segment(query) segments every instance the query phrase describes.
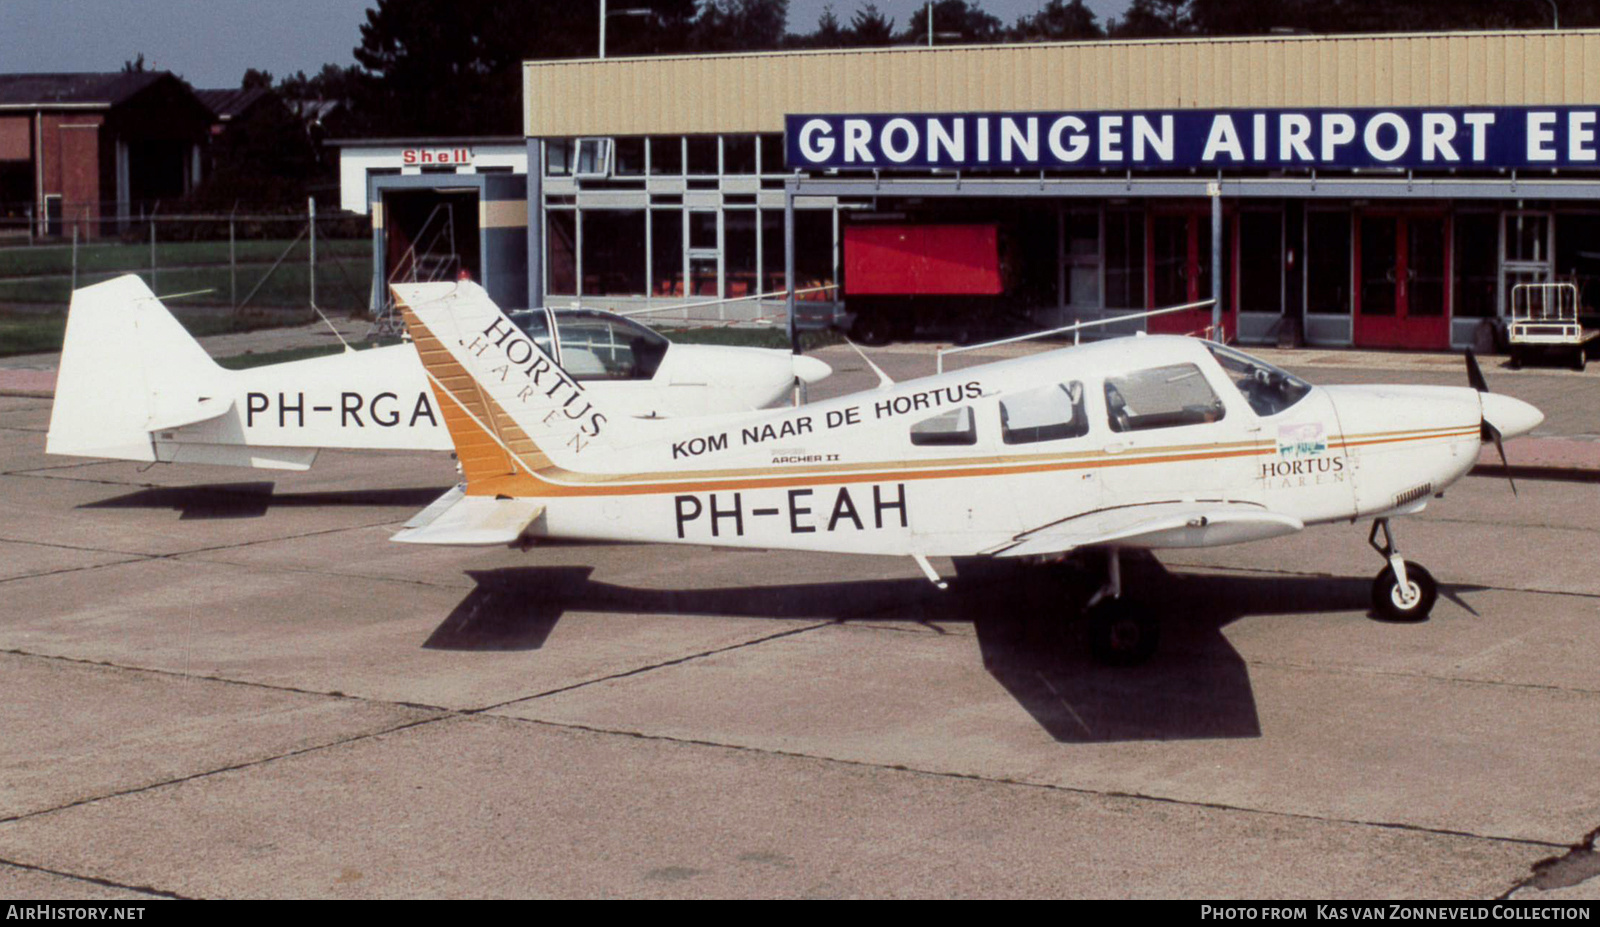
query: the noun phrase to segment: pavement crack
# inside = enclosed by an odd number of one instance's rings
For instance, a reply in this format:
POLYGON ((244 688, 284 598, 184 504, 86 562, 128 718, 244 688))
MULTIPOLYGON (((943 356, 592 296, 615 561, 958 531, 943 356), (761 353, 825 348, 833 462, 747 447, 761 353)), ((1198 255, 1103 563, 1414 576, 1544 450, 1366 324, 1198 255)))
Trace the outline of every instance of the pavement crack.
POLYGON ((1505 681, 1415 672, 1344 666, 1326 666, 1283 660, 1247 660, 1246 665, 1253 667, 1289 670, 1353 677, 1369 677, 1414 680, 1450 684, 1535 691, 1559 692, 1585 696, 1600 696, 1600 689, 1595 689, 1539 683, 1505 681))
POLYGON ((228 765, 90 797, 78 799, 53 807, 0 818, 0 826, 36 818, 121 797, 135 795, 233 772, 245 770, 288 759, 367 740, 458 717, 456 713, 442 713, 431 717, 414 719, 376 731, 371 731, 238 763, 228 765))
POLYGON ((511 705, 543 698, 610 681, 626 678, 664 668, 680 665, 703 658, 755 646, 772 641, 805 633, 822 628, 837 626, 843 622, 830 620, 798 628, 793 628, 723 647, 715 648, 688 655, 586 680, 538 693, 509 700, 483 707, 463 711, 467 715, 477 715, 501 709, 511 705))
POLYGON ((1528 846, 1567 849, 1565 845, 1550 841, 1506 835, 1482 834, 1469 831, 1399 822, 1319 815, 1301 812, 1284 811, 1134 792, 1091 788, 917 767, 898 763, 888 763, 642 732, 541 719, 496 715, 503 720, 588 733, 830 763, 854 767, 946 779, 962 780, 1094 797, 1111 798, 1331 824, 1374 828, 1528 846))
POLYGON ((105 887, 144 894, 154 897, 177 900, 193 900, 187 896, 149 886, 132 885, 98 877, 83 875, 31 864, 0 857, 0 864, 23 870, 46 874, 105 887))

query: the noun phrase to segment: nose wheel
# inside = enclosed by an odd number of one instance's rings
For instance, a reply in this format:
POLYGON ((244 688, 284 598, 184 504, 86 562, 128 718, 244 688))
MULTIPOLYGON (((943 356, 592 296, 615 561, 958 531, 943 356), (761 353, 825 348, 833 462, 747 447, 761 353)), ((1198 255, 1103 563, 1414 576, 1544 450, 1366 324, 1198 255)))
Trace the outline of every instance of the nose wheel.
POLYGON ((1135 607, 1121 596, 1121 574, 1119 551, 1112 549, 1107 551, 1108 560, 1107 583, 1092 595, 1085 609, 1091 654, 1097 662, 1112 666, 1132 666, 1145 662, 1154 654, 1159 638, 1159 624, 1153 616, 1135 607))
POLYGON ((1426 621, 1437 598, 1437 584, 1429 572, 1419 564, 1402 559, 1395 545, 1387 518, 1377 518, 1369 537, 1369 543, 1388 563, 1375 577, 1372 588, 1372 604, 1377 614, 1385 620, 1400 622, 1426 621), (1381 545, 1377 540, 1380 530, 1384 537, 1381 545))

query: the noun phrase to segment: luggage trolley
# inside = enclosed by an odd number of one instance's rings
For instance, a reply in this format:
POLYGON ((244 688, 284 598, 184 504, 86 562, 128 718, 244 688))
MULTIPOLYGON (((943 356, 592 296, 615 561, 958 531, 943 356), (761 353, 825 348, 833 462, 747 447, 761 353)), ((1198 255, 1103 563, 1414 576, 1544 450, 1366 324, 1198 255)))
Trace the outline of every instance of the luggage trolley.
POLYGON ((1511 305, 1512 312, 1509 327, 1510 367, 1519 368, 1524 360, 1537 353, 1569 353, 1574 370, 1585 370, 1588 344, 1600 335, 1600 331, 1582 328, 1578 316, 1578 291, 1575 284, 1569 283, 1526 283, 1513 285, 1511 305))

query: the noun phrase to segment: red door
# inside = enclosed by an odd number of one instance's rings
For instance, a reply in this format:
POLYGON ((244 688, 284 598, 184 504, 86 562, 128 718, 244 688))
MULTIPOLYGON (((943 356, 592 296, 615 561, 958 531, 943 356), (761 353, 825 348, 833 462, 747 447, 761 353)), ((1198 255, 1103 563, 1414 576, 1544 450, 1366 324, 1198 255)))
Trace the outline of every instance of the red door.
MULTIPOLYGON (((1212 230, 1210 211, 1150 213, 1147 239, 1149 308, 1155 309, 1210 299, 1212 294, 1212 230)), ((1212 308, 1207 307, 1148 317, 1147 330, 1153 334, 1202 334, 1212 323, 1212 308)), ((1225 296, 1222 326, 1226 333, 1236 333, 1236 309, 1225 296)), ((1230 261, 1225 253, 1223 266, 1225 274, 1229 273, 1230 261)))
POLYGON ((1360 347, 1449 348, 1448 283, 1449 221, 1442 215, 1362 214, 1357 224, 1354 344, 1360 347))

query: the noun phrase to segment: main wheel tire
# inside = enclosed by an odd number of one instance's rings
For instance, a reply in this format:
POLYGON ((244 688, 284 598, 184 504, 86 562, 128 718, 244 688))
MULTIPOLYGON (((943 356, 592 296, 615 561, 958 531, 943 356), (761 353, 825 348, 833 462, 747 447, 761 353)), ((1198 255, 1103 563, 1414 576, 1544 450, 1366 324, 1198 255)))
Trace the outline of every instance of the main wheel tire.
POLYGON ((1572 368, 1578 372, 1582 372, 1586 369, 1587 357, 1587 353, 1585 347, 1581 345, 1576 350, 1572 368))
POLYGON ((1088 611, 1089 642, 1092 656, 1099 663, 1112 666, 1134 666, 1147 661, 1155 652, 1159 639, 1159 624, 1154 617, 1133 607, 1122 599, 1105 599, 1088 611))
POLYGON ((1411 561, 1405 561, 1408 584, 1415 593, 1414 599, 1408 604, 1401 599, 1399 586, 1392 567, 1386 566, 1375 578, 1372 589, 1372 604, 1378 616, 1385 620, 1399 622, 1419 622, 1427 619, 1437 599, 1438 591, 1436 582, 1426 569, 1411 561))

